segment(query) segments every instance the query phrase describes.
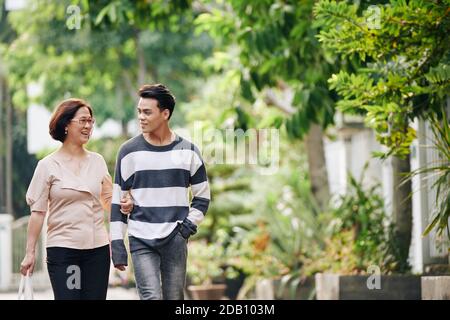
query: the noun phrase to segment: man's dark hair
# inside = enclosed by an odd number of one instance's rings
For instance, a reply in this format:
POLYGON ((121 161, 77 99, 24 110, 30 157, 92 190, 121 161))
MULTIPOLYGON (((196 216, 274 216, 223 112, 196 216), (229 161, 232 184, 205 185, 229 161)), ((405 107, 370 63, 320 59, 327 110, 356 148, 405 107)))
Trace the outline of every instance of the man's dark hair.
POLYGON ((175 98, 172 94, 167 87, 161 84, 153 84, 151 85, 143 85, 139 90, 139 96, 142 98, 150 98, 154 99, 158 101, 158 107, 162 112, 165 108, 169 110, 169 120, 173 112, 175 105, 175 98))

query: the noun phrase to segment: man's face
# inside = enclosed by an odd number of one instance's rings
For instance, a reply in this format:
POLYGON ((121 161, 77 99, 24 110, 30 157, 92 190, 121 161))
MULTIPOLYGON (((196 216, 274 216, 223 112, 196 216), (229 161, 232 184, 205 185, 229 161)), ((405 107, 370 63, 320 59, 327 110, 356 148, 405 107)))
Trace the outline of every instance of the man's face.
POLYGON ((150 98, 140 98, 137 108, 139 122, 142 133, 150 133, 156 130, 164 123, 168 121, 169 115, 169 110, 165 108, 162 112, 158 107, 158 101, 154 99, 150 98))

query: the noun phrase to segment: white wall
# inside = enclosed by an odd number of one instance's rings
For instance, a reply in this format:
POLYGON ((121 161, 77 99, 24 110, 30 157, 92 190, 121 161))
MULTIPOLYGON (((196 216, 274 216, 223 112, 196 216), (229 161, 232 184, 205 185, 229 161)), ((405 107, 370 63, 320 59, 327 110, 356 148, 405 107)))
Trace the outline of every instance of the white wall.
MULTIPOLYGON (((347 179, 348 173, 351 173, 358 181, 365 165, 367 161, 369 165, 364 176, 363 184, 367 186, 377 183, 385 183, 389 178, 389 171, 390 163, 383 163, 379 160, 372 157, 372 151, 380 151, 380 146, 375 139, 374 134, 370 129, 364 129, 340 137, 333 141, 326 139, 324 140, 325 153, 330 189, 331 194, 336 195, 344 194, 347 190, 347 179)), ((385 194, 387 202, 391 202, 388 192, 386 192, 383 184, 383 194, 385 194)))
POLYGON ((11 11, 20 10, 25 8, 27 4, 27 0, 6 0, 5 5, 5 7, 7 11, 11 11))
POLYGON ((347 166, 347 153, 346 151, 347 147, 344 141, 340 139, 332 141, 325 139, 324 143, 325 155, 326 164, 329 184, 330 192, 333 195, 340 195, 345 194, 347 182, 347 172, 346 174, 347 166))
POLYGON ((27 149, 30 154, 34 154, 43 149, 50 148, 55 148, 60 145, 60 143, 52 139, 49 134, 49 121, 51 116, 51 112, 44 107, 36 104, 31 104, 27 110, 27 149))

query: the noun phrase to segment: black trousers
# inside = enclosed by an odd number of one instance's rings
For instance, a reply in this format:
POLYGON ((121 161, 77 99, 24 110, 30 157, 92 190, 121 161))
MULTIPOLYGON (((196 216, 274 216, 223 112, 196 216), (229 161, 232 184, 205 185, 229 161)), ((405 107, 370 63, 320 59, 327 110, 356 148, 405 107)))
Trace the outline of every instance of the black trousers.
POLYGON ((108 245, 96 248, 83 250, 61 247, 51 247, 47 248, 47 266, 55 300, 106 300, 110 267, 110 249, 108 245))

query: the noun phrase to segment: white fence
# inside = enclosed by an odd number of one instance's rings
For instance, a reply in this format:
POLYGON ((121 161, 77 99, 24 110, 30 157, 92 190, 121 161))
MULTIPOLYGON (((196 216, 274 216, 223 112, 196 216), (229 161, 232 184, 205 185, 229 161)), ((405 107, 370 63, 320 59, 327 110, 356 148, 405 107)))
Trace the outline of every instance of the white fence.
MULTIPOLYGON (((428 122, 424 122, 420 128, 424 130, 424 134, 421 147, 419 145, 419 152, 423 152, 422 165, 431 166, 435 166, 442 161, 437 150, 433 146, 434 141, 432 131, 428 122)), ((431 188, 438 178, 437 174, 428 174, 423 176, 421 180, 422 186, 422 191, 424 191, 423 197, 426 198, 422 200, 427 204, 427 211, 425 212, 426 224, 431 222, 437 210, 436 197, 436 188, 431 188)), ((447 240, 448 238, 446 232, 443 232, 441 236, 438 236, 434 230, 429 234, 430 240, 428 244, 430 260, 443 257, 444 259, 448 254, 448 244, 447 240)))
POLYGON ((13 219, 12 215, 3 213, 1 213, 0 216, 0 291, 8 288, 11 282, 12 271, 11 258, 12 249, 11 244, 11 223, 13 219))
MULTIPOLYGON (((337 139, 333 141, 325 140, 325 150, 327 161, 327 169, 331 194, 342 194, 346 192, 347 184, 347 171, 351 173, 358 178, 364 165, 368 161, 369 165, 364 182, 368 184, 378 181, 382 183, 383 195, 385 202, 386 212, 391 212, 393 200, 393 176, 391 158, 382 162, 372 157, 371 152, 384 150, 376 140, 373 130, 365 128, 341 127, 337 135, 337 139)), ((448 262, 448 254, 447 249, 449 245, 445 234, 439 238, 433 230, 427 237, 422 237, 422 233, 432 218, 436 210, 436 190, 431 187, 437 177, 426 177, 415 177, 412 182, 413 222, 412 243, 410 253, 410 261, 413 267, 413 272, 422 273, 425 265, 448 262)), ((438 160, 438 152, 430 146, 433 146, 432 133, 429 124, 424 121, 415 121, 414 125, 419 137, 414 141, 411 152, 411 170, 434 163, 438 160)))
MULTIPOLYGON (((30 216, 26 216, 13 221, 11 215, 7 214, 0 214, 0 258, 0 290, 17 290, 20 280, 20 265, 25 255, 27 238, 28 221, 30 216)), ((45 247, 46 223, 45 223, 36 247, 36 262, 33 275, 33 284, 36 289, 44 288, 48 288, 50 284, 46 267, 46 252, 45 247)))

